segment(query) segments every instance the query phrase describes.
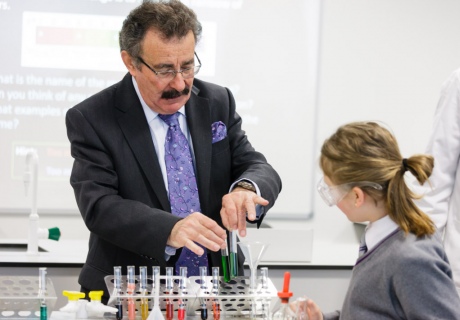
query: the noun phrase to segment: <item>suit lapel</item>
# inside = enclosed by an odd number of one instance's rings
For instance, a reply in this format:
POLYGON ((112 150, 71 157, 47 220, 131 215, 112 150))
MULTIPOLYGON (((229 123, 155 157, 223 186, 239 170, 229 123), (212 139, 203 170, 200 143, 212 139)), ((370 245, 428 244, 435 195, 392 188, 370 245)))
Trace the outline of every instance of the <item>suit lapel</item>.
POLYGON ((158 160, 152 140, 149 127, 141 104, 133 86, 131 75, 128 73, 122 81, 117 94, 116 114, 120 126, 128 143, 139 163, 161 204, 165 211, 170 211, 170 205, 158 160))
POLYGON ((195 89, 187 103, 186 102, 185 110, 187 118, 187 123, 192 138, 195 160, 197 183, 199 191, 200 203, 203 214, 209 214, 208 202, 209 196, 212 150, 211 143, 212 139, 210 110, 208 100, 197 96, 195 89))

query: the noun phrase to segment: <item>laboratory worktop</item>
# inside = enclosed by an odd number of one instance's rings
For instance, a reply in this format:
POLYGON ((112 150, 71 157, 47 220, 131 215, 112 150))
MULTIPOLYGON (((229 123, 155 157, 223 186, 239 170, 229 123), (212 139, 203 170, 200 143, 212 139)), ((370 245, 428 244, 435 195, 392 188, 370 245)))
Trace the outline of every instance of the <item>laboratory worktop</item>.
POLYGON ((85 260, 88 249, 88 240, 73 240, 61 239, 60 241, 44 240, 39 240, 39 254, 28 254, 26 248, 27 244, 24 239, 0 239, 0 264, 3 266, 14 266, 18 267, 23 266, 37 266, 39 265, 44 267, 48 266, 65 267, 75 267, 82 266, 85 260))
MULTIPOLYGON (((240 241, 251 241, 256 239, 267 244, 267 248, 258 265, 274 268, 280 268, 288 266, 295 269, 352 269, 357 257, 357 243, 337 242, 316 240, 313 235, 313 230, 286 230, 260 229, 255 232, 248 228, 248 235, 240 241), (270 239, 276 239, 275 243, 270 243, 270 239)), ((89 244, 87 239, 77 240, 62 239, 59 241, 39 240, 40 253, 36 254, 27 254, 26 249, 26 241, 17 239, 0 239, 0 262, 1 266, 22 267, 42 266, 47 267, 80 267, 84 264, 89 244), (19 251, 15 249, 19 243, 23 248, 19 251)))

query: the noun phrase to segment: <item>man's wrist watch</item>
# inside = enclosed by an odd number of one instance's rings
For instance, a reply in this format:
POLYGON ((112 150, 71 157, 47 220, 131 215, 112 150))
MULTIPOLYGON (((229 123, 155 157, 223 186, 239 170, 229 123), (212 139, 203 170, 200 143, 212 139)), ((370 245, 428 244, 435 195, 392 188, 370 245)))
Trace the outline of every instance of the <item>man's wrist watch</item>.
POLYGON ((252 183, 245 181, 240 181, 235 185, 237 186, 245 189, 248 190, 255 192, 256 192, 256 188, 255 187, 252 183))

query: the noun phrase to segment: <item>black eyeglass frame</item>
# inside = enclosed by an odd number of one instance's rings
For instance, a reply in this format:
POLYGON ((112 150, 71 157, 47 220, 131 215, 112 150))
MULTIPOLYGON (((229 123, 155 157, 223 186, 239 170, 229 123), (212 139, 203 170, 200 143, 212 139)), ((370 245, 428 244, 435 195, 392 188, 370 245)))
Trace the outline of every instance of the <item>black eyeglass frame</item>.
POLYGON ((168 79, 169 75, 172 75, 171 80, 175 78, 178 73, 180 73, 184 79, 188 79, 191 78, 196 75, 199 71, 202 65, 200 60, 196 52, 194 52, 199 64, 195 66, 189 68, 177 70, 159 71, 154 70, 151 66, 150 66, 139 56, 137 56, 137 59, 149 69, 157 76, 161 79, 168 79), (193 75, 185 78, 183 72, 188 71, 193 69, 194 70, 193 75))

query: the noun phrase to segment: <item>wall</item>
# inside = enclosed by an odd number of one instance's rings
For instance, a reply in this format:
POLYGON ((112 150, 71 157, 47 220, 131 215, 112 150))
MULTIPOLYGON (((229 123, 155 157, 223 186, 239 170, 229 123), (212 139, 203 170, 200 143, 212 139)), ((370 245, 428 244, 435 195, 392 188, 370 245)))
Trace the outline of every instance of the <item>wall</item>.
MULTIPOLYGON (((442 83, 455 68, 460 67, 460 43, 458 39, 460 2, 455 0, 323 0, 322 5, 322 33, 320 51, 319 90, 316 124, 318 129, 315 138, 316 158, 321 142, 340 125, 346 122, 361 120, 379 120, 385 122, 393 131, 399 140, 403 155, 408 156, 414 153, 423 152, 428 138, 432 119, 442 83)), ((314 271, 305 272, 295 271, 293 276, 296 284, 295 293, 299 295, 305 294, 321 301, 326 309, 339 307, 343 298, 349 275, 347 271, 314 271), (339 283, 339 289, 328 299, 328 294, 334 287, 334 283, 339 283)), ((315 193, 313 198, 315 217, 308 222, 315 230, 315 241, 354 242, 357 238, 356 230, 337 209, 325 206, 315 193)), ((85 238, 89 234, 78 215, 41 215, 41 227, 60 226, 64 237, 73 238, 85 238)), ((0 238, 26 237, 25 223, 28 216, 1 214, 0 238)), ((274 58, 274 64, 282 69, 284 63, 274 58)), ((304 206, 303 199, 298 199, 298 206, 304 206)), ((320 175, 316 167, 315 182, 320 175)), ((272 77, 277 78, 275 69, 272 77)), ((263 73, 263 77, 271 76, 263 73)))

